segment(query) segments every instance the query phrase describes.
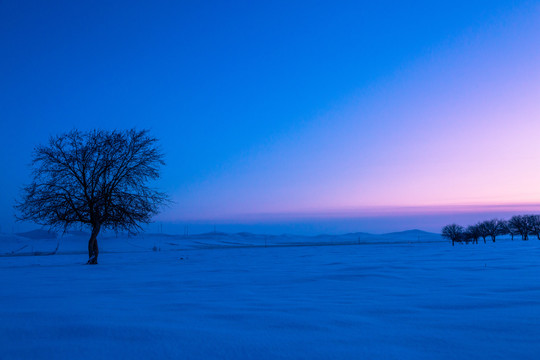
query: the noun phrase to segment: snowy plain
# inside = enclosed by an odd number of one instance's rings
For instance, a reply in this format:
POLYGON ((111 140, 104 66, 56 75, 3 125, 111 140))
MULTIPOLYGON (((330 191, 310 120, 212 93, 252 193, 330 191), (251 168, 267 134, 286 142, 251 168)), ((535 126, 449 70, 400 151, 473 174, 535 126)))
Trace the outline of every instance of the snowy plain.
POLYGON ((540 241, 502 240, 495 243, 453 246, 433 234, 414 232, 371 237, 367 234, 351 234, 340 237, 311 237, 209 234, 188 238, 153 234, 132 238, 105 236, 100 239, 100 265, 85 266, 86 234, 71 234, 60 239, 58 252, 51 256, 27 256, 31 253, 45 253, 55 249, 59 239, 38 232, 26 236, 0 235, 0 359, 36 358, 199 359, 539 359, 540 349, 540 241))

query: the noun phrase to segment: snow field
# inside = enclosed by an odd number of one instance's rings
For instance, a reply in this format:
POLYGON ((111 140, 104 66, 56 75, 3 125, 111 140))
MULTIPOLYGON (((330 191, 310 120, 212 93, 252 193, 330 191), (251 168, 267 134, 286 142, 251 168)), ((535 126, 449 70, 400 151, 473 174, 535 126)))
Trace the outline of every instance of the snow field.
POLYGON ((63 254, 51 256, 0 257, 0 359, 40 358, 267 359, 537 359, 540 352, 540 240, 454 246, 444 243, 302 247, 194 249, 179 251, 101 253, 99 266, 84 266, 86 254, 63 254))

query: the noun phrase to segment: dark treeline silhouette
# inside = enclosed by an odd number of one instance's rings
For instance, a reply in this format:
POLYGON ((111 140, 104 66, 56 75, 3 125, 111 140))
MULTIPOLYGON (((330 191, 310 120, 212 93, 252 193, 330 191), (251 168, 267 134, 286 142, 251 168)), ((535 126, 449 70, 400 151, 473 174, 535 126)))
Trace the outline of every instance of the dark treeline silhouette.
POLYGON ((474 243, 478 244, 479 239, 482 238, 485 244, 488 237, 495 243, 497 236, 510 235, 513 241, 515 236, 520 235, 523 240, 528 240, 530 235, 535 236, 540 240, 540 215, 516 215, 508 220, 496 219, 489 220, 465 227, 455 224, 451 224, 443 227, 442 232, 443 237, 451 241, 453 246, 456 242, 463 243, 474 243))

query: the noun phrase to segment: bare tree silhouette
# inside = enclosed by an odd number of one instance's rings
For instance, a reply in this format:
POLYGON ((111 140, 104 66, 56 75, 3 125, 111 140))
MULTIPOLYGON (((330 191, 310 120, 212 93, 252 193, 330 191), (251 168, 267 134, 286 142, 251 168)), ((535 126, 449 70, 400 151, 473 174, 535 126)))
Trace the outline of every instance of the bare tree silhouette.
POLYGON ((508 222, 508 226, 512 234, 518 234, 522 236, 522 240, 528 240, 528 236, 530 232, 529 223, 527 217, 528 216, 516 215, 511 218, 508 222))
POLYGON ((462 226, 455 224, 445 226, 442 230, 442 236, 452 241, 452 245, 454 246, 455 242, 460 242, 463 240, 464 236, 464 229, 462 226))
POLYGON ((91 234, 88 244, 89 264, 97 264, 99 254, 97 236, 102 228, 135 233, 142 230, 140 223, 149 223, 160 207, 168 201, 166 195, 148 186, 146 182, 159 178, 159 168, 164 164, 163 155, 157 145, 157 140, 149 135, 147 130, 140 131, 133 129, 125 131, 111 131, 97 130, 89 132, 74 131, 51 138, 48 145, 35 147, 33 162, 32 183, 23 188, 22 199, 14 206, 18 211, 17 219, 24 221, 32 221, 38 224, 65 230, 74 225, 81 224, 90 228, 91 234))
POLYGON ((500 235, 510 235, 512 241, 514 240, 514 236, 518 234, 517 233, 514 228, 510 226, 510 224, 508 220, 504 220, 501 224, 501 231, 500 235))
MULTIPOLYGON (((466 237, 466 241, 467 243, 469 239, 471 241, 474 243, 478 244, 478 240, 480 236, 483 236, 483 233, 480 224, 476 224, 478 225, 471 225, 467 227, 465 233, 466 237)), ((484 243, 485 241, 485 236, 484 238, 484 243)))
POLYGON ((527 222, 528 227, 530 235, 535 235, 540 241, 540 215, 526 215, 525 217, 527 222))
MULTIPOLYGON (((486 235, 486 236, 490 236, 492 240, 492 242, 495 242, 498 235, 502 235, 506 234, 505 229, 505 222, 504 220, 492 219, 493 220, 488 220, 481 223, 483 233, 487 234, 486 235)), ((485 239, 484 237, 484 241, 485 243, 485 239)))

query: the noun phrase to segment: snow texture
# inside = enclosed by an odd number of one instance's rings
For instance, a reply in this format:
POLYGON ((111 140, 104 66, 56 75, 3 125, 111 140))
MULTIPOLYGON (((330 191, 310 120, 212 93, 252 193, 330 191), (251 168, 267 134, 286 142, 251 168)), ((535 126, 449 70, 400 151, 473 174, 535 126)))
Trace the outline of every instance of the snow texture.
POLYGON ((159 235, 145 235, 133 238, 109 236, 101 238, 100 266, 85 266, 85 234, 77 233, 57 238, 24 237, 4 234, 0 236, 0 359, 126 358, 230 359, 537 359, 540 352, 540 241, 503 240, 496 243, 452 246, 431 235, 402 233, 369 239, 367 235, 352 234, 347 237, 319 237, 322 244, 351 242, 342 246, 287 246, 293 244, 313 245, 318 239, 287 236, 270 237, 248 234, 209 234, 188 238, 159 235), (46 253, 55 249, 60 244, 55 256, 27 256, 31 253, 46 253))

